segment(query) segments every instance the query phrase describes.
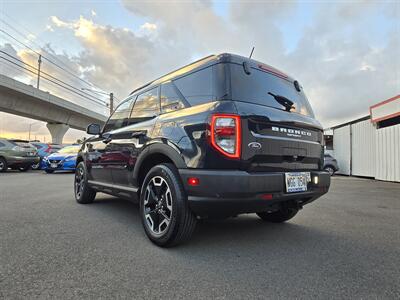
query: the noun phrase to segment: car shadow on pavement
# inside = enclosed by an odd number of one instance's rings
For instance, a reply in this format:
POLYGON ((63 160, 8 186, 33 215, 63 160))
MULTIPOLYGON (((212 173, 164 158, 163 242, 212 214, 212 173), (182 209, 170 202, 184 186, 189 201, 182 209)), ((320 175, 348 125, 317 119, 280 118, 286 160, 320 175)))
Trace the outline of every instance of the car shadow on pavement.
MULTIPOLYGON (((322 240, 328 240, 335 239, 338 237, 331 233, 311 226, 307 226, 297 222, 295 216, 290 222, 279 224, 264 222, 254 214, 246 214, 234 218, 230 218, 219 220, 202 220, 198 222, 196 229, 191 239, 185 243, 176 247, 169 249, 173 253, 184 253, 188 251, 198 251, 202 252, 210 250, 223 249, 235 249, 238 251, 247 251, 248 247, 255 249, 260 249, 276 251, 282 251, 281 247, 285 248, 290 247, 298 248, 303 246, 310 249, 317 243, 322 240)), ((122 223, 127 226, 132 233, 140 231, 145 237, 140 218, 138 205, 129 201, 109 196, 105 196, 101 198, 97 198, 93 204, 94 208, 107 216, 107 220, 117 223, 122 223)))

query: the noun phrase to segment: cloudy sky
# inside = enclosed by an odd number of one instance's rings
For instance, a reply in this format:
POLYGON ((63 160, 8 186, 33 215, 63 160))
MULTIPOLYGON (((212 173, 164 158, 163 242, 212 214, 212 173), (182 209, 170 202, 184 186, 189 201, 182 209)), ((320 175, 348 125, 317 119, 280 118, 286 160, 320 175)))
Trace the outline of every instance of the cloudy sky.
MULTIPOLYGON (((0 6, 0 50, 33 65, 37 64, 37 51, 65 70, 47 61, 43 61, 43 70, 80 89, 86 88, 115 93, 118 99, 122 99, 137 86, 201 57, 214 53, 229 52, 247 56, 255 45, 254 58, 285 71, 301 82, 318 118, 325 127, 366 115, 370 105, 400 93, 400 1, 342 1, 338 2, 264 1, 84 1, 34 1, 2 0, 0 6), (25 44, 29 49, 11 37, 25 44)), ((0 113, 0 136, 13 136, 26 138, 29 125, 36 121, 0 113)), ((42 88, 76 101, 99 111, 105 111, 105 107, 78 98, 44 82, 42 88)), ((34 84, 35 80, 19 69, 12 68, 0 59, 0 73, 34 84)), ((50 139, 43 122, 32 124, 32 137, 50 139)), ((81 136, 82 132, 71 130, 66 135, 66 141, 72 141, 81 136)), ((96 95, 101 100, 106 100, 105 96, 96 95)))

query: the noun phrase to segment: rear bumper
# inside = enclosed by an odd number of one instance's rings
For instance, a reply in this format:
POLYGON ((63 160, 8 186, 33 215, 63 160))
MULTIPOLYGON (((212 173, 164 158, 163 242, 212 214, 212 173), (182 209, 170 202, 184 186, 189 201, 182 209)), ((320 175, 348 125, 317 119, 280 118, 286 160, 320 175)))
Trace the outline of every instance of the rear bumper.
POLYGON ((242 213, 250 213, 267 211, 276 209, 284 202, 300 206, 312 202, 327 192, 330 185, 330 176, 328 173, 319 171, 311 171, 311 178, 318 177, 318 184, 314 184, 312 180, 308 185, 306 192, 286 193, 285 173, 281 172, 271 173, 250 173, 243 171, 207 170, 179 169, 190 207, 195 214, 204 217, 216 215, 234 215, 242 213), (195 186, 188 185, 188 178, 195 177, 199 179, 199 185, 195 186), (264 198, 265 194, 271 194, 272 198, 267 200, 264 198))
POLYGON ((31 157, 10 156, 6 157, 6 158, 8 166, 11 167, 28 166, 37 163, 40 161, 40 157, 36 156, 38 157, 33 156, 31 157))

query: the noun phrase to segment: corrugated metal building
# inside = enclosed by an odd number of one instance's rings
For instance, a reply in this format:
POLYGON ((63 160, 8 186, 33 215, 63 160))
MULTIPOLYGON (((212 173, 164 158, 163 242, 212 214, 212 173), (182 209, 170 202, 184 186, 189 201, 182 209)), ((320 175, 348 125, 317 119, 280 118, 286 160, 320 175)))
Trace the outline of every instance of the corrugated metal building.
POLYGON ((370 177, 380 180, 400 182, 400 94, 394 97, 370 107, 370 115, 359 119, 330 128, 326 132, 330 132, 333 136, 329 139, 333 141, 331 146, 327 146, 328 151, 337 159, 340 170, 336 173, 340 174, 370 177))

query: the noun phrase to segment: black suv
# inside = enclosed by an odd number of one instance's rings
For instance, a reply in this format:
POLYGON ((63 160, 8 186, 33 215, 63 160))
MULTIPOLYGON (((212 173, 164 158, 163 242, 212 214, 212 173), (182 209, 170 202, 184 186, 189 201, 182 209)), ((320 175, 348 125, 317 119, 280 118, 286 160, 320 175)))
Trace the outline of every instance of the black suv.
POLYGON ((190 237, 198 219, 235 216, 244 213, 256 213, 263 220, 271 222, 284 222, 295 216, 299 209, 326 193, 330 185, 330 175, 324 171, 323 132, 320 124, 315 118, 300 83, 277 69, 251 59, 231 54, 210 55, 134 90, 116 109, 102 129, 96 124, 88 125, 87 133, 95 135, 84 143, 78 156, 75 180, 75 196, 77 201, 84 204, 93 202, 97 192, 102 192, 139 202, 142 221, 146 233, 153 242, 160 246, 174 245, 190 237))

